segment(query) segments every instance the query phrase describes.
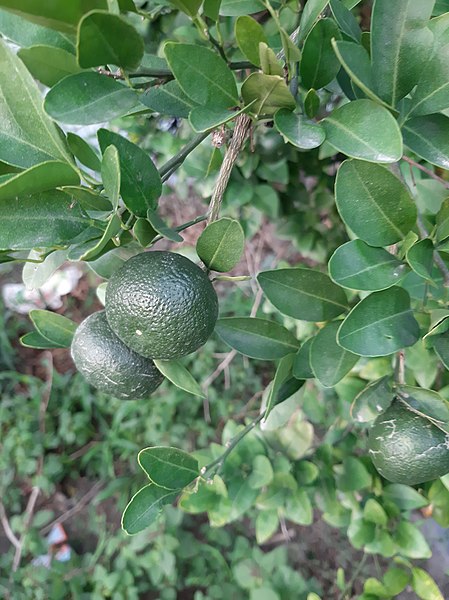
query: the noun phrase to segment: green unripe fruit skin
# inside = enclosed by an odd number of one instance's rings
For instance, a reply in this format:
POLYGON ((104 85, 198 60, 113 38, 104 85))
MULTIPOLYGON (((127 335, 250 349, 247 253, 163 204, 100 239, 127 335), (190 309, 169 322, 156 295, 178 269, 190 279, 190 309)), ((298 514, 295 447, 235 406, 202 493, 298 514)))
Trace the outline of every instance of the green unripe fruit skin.
POLYGON ((427 419, 411 411, 400 400, 394 400, 390 407, 377 418, 369 434, 369 453, 376 468, 383 477, 391 482, 409 485, 414 485, 433 480, 442 476, 449 472, 449 435, 434 425, 427 419))
POLYGON ((75 333, 71 346, 71 352, 73 360, 78 370, 86 379, 89 383, 99 390, 118 398, 127 400, 147 398, 162 382, 164 378, 152 361, 139 355, 127 347, 113 332, 109 326, 104 311, 100 311, 89 316, 80 324, 75 333))
POLYGON ((152 251, 142 253, 129 259, 109 280, 106 292, 105 308, 110 327, 125 344, 140 355, 155 359, 175 359, 192 353, 205 343, 213 331, 218 315, 218 301, 216 293, 206 273, 191 261, 183 256, 175 253, 164 251, 152 251))

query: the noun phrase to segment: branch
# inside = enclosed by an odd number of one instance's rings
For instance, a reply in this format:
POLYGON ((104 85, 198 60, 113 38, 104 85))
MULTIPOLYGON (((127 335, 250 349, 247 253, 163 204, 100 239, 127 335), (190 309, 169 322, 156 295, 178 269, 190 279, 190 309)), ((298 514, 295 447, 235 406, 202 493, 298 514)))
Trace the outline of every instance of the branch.
POLYGON ((441 183, 449 190, 449 182, 439 176, 431 170, 410 158, 405 155, 401 158, 410 165, 420 170, 428 175, 432 178, 441 183))
POLYGON ((13 546, 17 548, 20 546, 19 540, 15 535, 10 525, 6 512, 3 502, 0 499, 0 521, 3 527, 6 536, 13 546))
POLYGON ((405 355, 404 350, 400 350, 397 354, 396 365, 396 378, 399 385, 404 385, 405 383, 405 355))
POLYGON ((209 135, 210 131, 200 133, 200 134, 194 138, 187 144, 174 156, 163 165, 159 170, 161 178, 170 173, 170 174, 180 166, 191 152, 209 135))

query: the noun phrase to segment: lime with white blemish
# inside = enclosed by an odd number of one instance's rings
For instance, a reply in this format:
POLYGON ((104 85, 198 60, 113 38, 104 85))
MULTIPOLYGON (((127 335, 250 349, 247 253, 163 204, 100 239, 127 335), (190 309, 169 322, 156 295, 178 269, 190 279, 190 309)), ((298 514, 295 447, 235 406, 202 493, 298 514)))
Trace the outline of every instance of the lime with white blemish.
POLYGON ((408 409, 404 403, 396 399, 387 410, 377 418, 369 434, 369 453, 374 464, 379 473, 386 479, 392 482, 410 485, 414 485, 433 480, 442 476, 449 472, 449 435, 426 418, 408 409))

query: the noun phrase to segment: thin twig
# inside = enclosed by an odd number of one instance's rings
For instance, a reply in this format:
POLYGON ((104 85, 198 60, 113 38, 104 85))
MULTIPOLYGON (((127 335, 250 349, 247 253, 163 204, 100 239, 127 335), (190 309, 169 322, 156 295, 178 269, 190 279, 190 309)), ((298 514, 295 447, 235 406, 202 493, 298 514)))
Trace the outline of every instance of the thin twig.
POLYGON ((425 173, 430 177, 443 184, 447 188, 449 189, 449 182, 439 176, 431 170, 410 158, 404 155, 402 159, 410 165, 420 170, 425 173))
POLYGON ((6 536, 13 546, 17 548, 20 546, 20 541, 15 535, 10 525, 4 505, 0 499, 0 522, 2 525, 6 536))
POLYGON ((396 376, 398 384, 403 385, 405 384, 405 355, 404 350, 399 350, 397 354, 396 371, 396 376))
POLYGON ((201 133, 193 139, 187 144, 173 157, 164 164, 159 170, 160 176, 162 177, 173 170, 174 167, 179 167, 184 161, 187 156, 208 136, 210 131, 201 133))

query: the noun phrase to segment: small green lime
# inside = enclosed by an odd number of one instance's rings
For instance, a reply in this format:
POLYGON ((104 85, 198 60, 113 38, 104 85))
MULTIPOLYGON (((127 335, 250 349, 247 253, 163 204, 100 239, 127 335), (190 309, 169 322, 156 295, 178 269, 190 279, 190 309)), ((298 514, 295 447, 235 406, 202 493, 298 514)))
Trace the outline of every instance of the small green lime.
POLYGON ((425 418, 408 409, 401 401, 396 399, 386 411, 377 418, 369 434, 369 453, 376 468, 383 477, 391 482, 414 485, 435 479, 444 475, 449 472, 449 435, 425 418))
POLYGON ((216 293, 206 273, 191 261, 182 255, 166 251, 153 251, 142 253, 130 259, 112 276, 107 285, 105 305, 107 318, 111 328, 122 341, 136 352, 144 356, 155 359, 174 359, 192 353, 205 343, 214 329, 218 314, 218 301, 216 293))
POLYGON ((85 377, 88 382, 98 389, 117 398, 130 400, 148 397, 163 382, 163 376, 157 369, 152 361, 139 355, 127 347, 113 332, 109 326, 104 311, 99 311, 89 316, 80 324, 75 333, 71 347, 71 354, 78 371, 85 377))

